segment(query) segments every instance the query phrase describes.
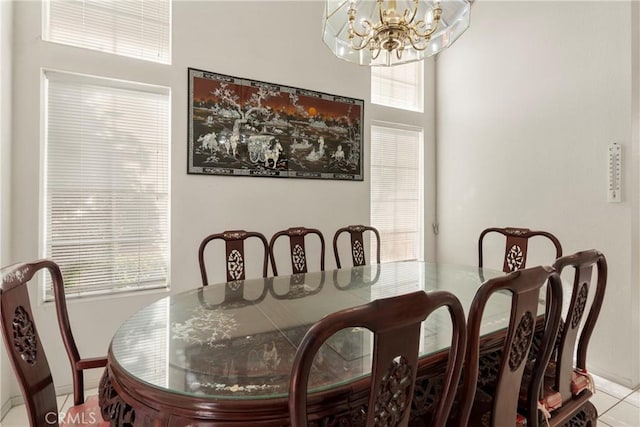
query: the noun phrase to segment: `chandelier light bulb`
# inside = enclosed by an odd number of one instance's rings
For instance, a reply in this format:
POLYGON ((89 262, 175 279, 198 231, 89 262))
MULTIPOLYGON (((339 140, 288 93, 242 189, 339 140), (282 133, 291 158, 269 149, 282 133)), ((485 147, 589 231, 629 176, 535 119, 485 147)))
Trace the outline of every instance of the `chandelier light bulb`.
POLYGON ((433 14, 433 10, 428 10, 425 15, 425 22, 427 30, 431 30, 433 26, 433 20, 434 22, 433 14))

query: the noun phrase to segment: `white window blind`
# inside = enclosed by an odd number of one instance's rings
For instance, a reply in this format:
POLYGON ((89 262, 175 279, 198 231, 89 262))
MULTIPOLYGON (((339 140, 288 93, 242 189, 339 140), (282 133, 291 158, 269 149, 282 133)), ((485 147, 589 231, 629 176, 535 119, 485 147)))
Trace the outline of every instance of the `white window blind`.
POLYGON ((424 111, 423 93, 424 81, 423 61, 416 62, 387 67, 371 67, 371 102, 375 104, 420 112, 424 111))
POLYGON ((403 260, 418 259, 422 257, 423 222, 422 193, 423 183, 422 152, 422 131, 404 127, 373 125, 371 129, 371 224, 378 229, 381 235, 381 261, 388 262, 403 260))
POLYGON ((44 0, 43 5, 43 40, 54 42, 167 64, 171 63, 171 0, 44 0))
MULTIPOLYGON (((170 94, 167 88, 45 70, 45 207, 44 253, 61 266, 68 295, 76 295, 115 292, 166 286, 168 265, 169 209, 168 205, 170 94)), ((45 286, 45 299, 52 298, 50 286, 45 286)))

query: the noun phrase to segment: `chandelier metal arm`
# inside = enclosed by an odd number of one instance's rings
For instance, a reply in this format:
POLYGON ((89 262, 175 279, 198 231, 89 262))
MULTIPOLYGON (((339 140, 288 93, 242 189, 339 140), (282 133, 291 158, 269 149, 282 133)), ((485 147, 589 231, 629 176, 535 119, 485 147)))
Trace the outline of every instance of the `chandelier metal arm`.
POLYGON ((442 10, 439 6, 433 9, 433 24, 431 29, 427 29, 423 34, 418 29, 423 26, 427 27, 423 19, 416 22, 412 28, 412 30, 418 37, 427 38, 431 36, 437 29, 441 18, 442 10))
POLYGON ((365 19, 361 23, 362 31, 357 27, 355 21, 357 11, 353 2, 348 9, 349 37, 351 47, 355 50, 362 50, 368 46, 375 60, 384 45, 388 51, 395 50, 399 60, 406 41, 416 50, 425 50, 432 34, 437 30, 442 11, 438 1, 431 12, 433 17, 433 24, 429 28, 422 19, 414 22, 417 15, 419 0, 413 0, 414 6, 413 10, 405 9, 401 18, 397 13, 394 0, 390 0, 390 5, 388 9, 383 8, 383 0, 377 0, 377 6, 380 22, 372 25, 371 21, 365 19), (395 37, 395 42, 391 42, 391 37, 395 37), (356 36, 360 40, 355 40, 356 36), (426 31, 422 32, 423 27, 426 31))
POLYGON ((348 33, 351 46, 356 50, 361 50, 365 48, 370 42, 371 34, 375 29, 369 20, 363 20, 361 24, 363 28, 362 32, 358 31, 355 25, 355 18, 357 11, 352 2, 348 10, 348 20, 349 28, 348 33), (355 45, 354 39, 356 36, 360 38, 360 43, 355 45))
POLYGON ((407 39, 413 48, 417 50, 422 51, 426 49, 427 48, 427 44, 430 39, 430 35, 426 37, 422 38, 422 40, 416 40, 415 41, 413 37, 408 37, 407 39), (420 41, 426 43, 423 45, 419 45, 420 41))
POLYGON ((410 19, 407 19, 407 16, 410 11, 408 10, 410 9, 405 9, 404 16, 404 21, 410 24, 415 18, 417 14, 419 4, 419 0, 414 0, 414 7, 413 12, 410 19))
POLYGON ((371 36, 368 34, 364 34, 360 35, 358 32, 354 31, 354 35, 360 37, 359 43, 356 44, 356 43, 350 35, 350 41, 351 47, 355 50, 361 50, 367 47, 371 42, 371 36))
POLYGON ((368 27, 369 29, 368 31, 366 28, 362 31, 366 31, 363 33, 359 32, 355 27, 356 26, 350 26, 350 39, 351 37, 351 33, 354 33, 352 34, 361 38, 365 38, 369 37, 371 32, 374 28, 368 20, 364 20, 363 23, 364 24, 363 27, 368 27))
MULTIPOLYGON (((342 47, 329 45, 339 57, 350 56, 354 61, 362 64, 385 65, 380 63, 373 64, 383 50, 386 54, 386 65, 411 61, 435 54, 452 43, 468 26, 468 11, 473 0, 451 0, 444 13, 440 3, 444 0, 403 0, 406 4, 398 5, 401 0, 376 0, 376 4, 363 8, 367 11, 360 11, 362 0, 346 0, 340 7, 346 9, 347 20, 335 34, 342 33, 342 47), (445 31, 448 27, 455 28, 450 41, 448 37, 440 38, 427 53, 419 53, 432 45, 432 37, 445 31), (356 55, 355 51, 361 51, 366 48, 370 53, 356 55), (456 22, 463 22, 463 24, 453 27, 456 22), (341 52, 337 53, 338 48, 341 52)), ((341 22, 338 18, 333 25, 334 31, 341 22)), ((329 6, 331 0, 327 0, 327 14, 331 14, 329 6)), ((336 16, 327 15, 335 22, 336 16)))

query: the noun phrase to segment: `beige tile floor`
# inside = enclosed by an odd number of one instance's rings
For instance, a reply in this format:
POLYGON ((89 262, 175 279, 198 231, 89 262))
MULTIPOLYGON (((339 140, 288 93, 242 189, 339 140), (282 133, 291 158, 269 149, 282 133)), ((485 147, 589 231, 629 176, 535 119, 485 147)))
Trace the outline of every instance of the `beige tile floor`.
POLYGON ((640 387, 633 390, 599 377, 594 377, 597 392, 591 400, 597 409, 599 416, 598 425, 606 427, 640 427, 640 387))
MULTIPOLYGON (((640 427, 640 387, 634 390, 628 388, 599 377, 594 376, 597 391, 592 400, 598 411, 599 415, 598 425, 602 427, 640 427)), ((28 423, 24 405, 19 405, 11 409, 6 416, 0 423, 0 427, 28 427, 28 423)), ((72 395, 58 396, 58 406, 64 412, 72 403, 72 395)), ((86 395, 97 394, 97 390, 89 390, 86 395)))

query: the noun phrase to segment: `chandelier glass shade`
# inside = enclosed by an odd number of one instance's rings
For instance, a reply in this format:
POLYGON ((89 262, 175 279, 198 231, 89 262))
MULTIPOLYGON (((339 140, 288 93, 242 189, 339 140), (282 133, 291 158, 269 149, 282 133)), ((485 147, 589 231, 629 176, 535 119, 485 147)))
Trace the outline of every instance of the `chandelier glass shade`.
POLYGON ((323 40, 335 55, 341 59, 361 65, 380 66, 388 66, 417 61, 436 54, 453 44, 468 27, 472 0, 326 0, 323 27, 323 40))

